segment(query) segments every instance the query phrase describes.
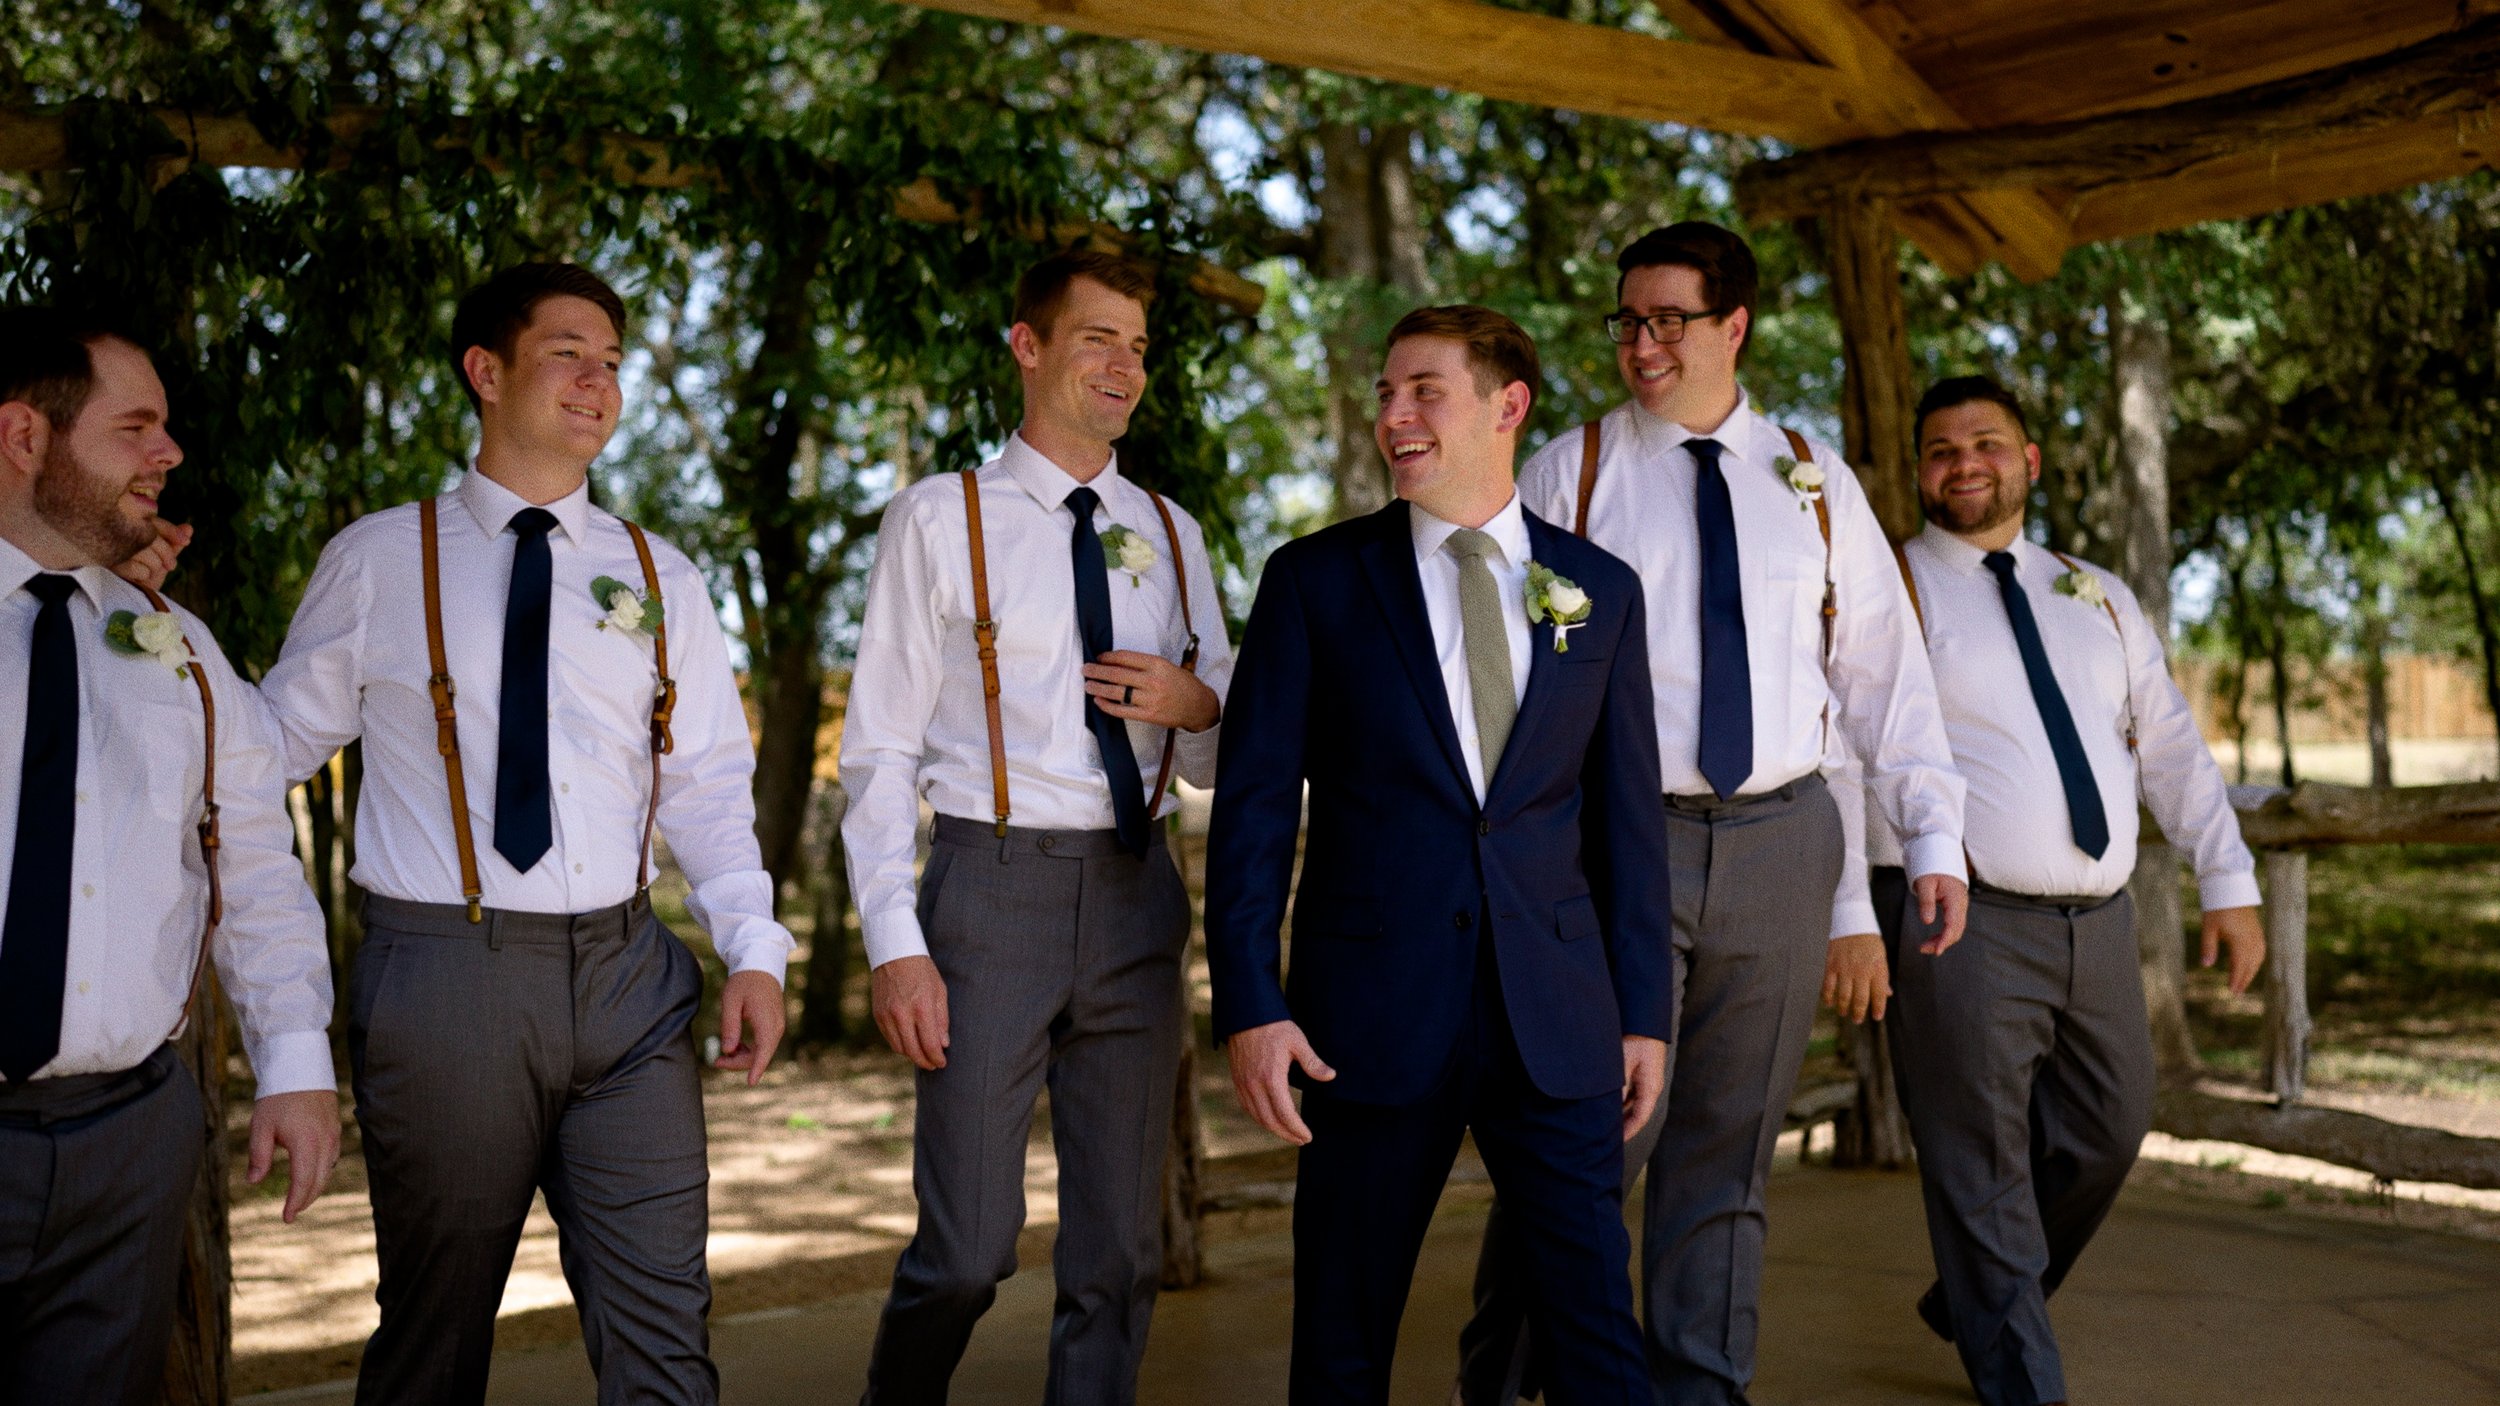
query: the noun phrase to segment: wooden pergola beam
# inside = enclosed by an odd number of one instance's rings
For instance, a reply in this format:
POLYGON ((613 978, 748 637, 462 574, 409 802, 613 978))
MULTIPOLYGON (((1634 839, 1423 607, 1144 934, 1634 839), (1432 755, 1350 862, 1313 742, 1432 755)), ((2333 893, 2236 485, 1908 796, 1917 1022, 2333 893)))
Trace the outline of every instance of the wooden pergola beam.
POLYGON ((2355 63, 2184 103, 2073 121, 1963 133, 1929 132, 1845 143, 1754 167, 1737 178, 1738 200, 1753 219, 1792 218, 1813 212, 1841 194, 1903 199, 1961 192, 2049 186, 2075 190, 2081 198, 2102 187, 2178 176, 2208 163, 2485 108, 2500 100, 2500 14, 2446 35, 2355 63))
MULTIPOLYGON (((151 114, 166 131, 168 155, 158 169, 166 177, 194 164, 225 168, 303 170, 320 149, 322 169, 344 169, 360 145, 382 127, 388 110, 374 105, 340 107, 318 121, 322 131, 288 142, 274 141, 246 116, 159 109, 151 114)), ((562 164, 597 171, 621 185, 673 190, 718 179, 720 172, 709 164, 676 160, 667 142, 629 134, 604 133, 550 140, 518 154, 518 164, 562 164)), ((74 169, 77 164, 65 114, 55 109, 0 110, 0 171, 37 172, 74 169)), ((1201 296, 1254 317, 1264 304, 1265 289, 1245 276, 1200 259, 1190 271, 1190 288, 1201 296)), ((1066 220, 1045 228, 1033 221, 1015 221, 1004 226, 1018 238, 1041 244, 1089 244, 1121 252, 1133 251, 1136 241, 1111 226, 1066 220)), ((938 225, 961 224, 981 217, 946 199, 932 180, 922 178, 895 191, 895 213, 908 221, 938 225)), ((513 164, 510 129, 497 128, 491 147, 477 124, 463 120, 434 142, 435 150, 468 152, 485 168, 501 172, 513 164)))
POLYGON ((1219 4, 1174 3, 1170 0, 919 0, 927 8, 1211 52, 1246 55, 1281 64, 1607 116, 1673 123, 1816 146, 1864 135, 1863 95, 1847 75, 1825 66, 1516 11, 1467 0, 1233 0, 1219 4))

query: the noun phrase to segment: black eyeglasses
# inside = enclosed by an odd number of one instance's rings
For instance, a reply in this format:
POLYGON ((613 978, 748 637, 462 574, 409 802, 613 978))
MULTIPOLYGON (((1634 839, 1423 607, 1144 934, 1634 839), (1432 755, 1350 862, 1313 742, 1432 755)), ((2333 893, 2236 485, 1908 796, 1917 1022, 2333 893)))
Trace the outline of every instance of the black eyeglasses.
POLYGON ((1668 311, 1645 316, 1623 312, 1607 315, 1603 321, 1609 341, 1619 345, 1631 345, 1637 341, 1640 329, 1646 327, 1654 341, 1660 345, 1672 345, 1682 341, 1689 322, 1723 316, 1725 309, 1703 312, 1668 311))

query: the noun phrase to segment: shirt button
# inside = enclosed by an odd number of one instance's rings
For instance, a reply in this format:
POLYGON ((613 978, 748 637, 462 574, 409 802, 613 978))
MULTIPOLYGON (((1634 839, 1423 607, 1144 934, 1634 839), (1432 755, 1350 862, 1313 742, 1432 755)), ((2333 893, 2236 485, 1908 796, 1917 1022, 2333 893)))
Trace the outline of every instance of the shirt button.
POLYGON ((75 792, 75 802, 78 804, 86 804, 88 800, 87 794, 83 790, 75 792))
POLYGON ((559 792, 565 794, 569 794, 570 788, 568 783, 559 783, 559 792))
POLYGON ((573 867, 575 874, 581 874, 585 871, 585 867, 583 863, 577 862, 573 867))
POLYGON ((88 982, 82 980, 77 985, 77 993, 82 996, 89 994, 90 987, 88 982))
POLYGON ((83 897, 92 899, 96 893, 95 887, 91 884, 82 885, 81 893, 83 897))

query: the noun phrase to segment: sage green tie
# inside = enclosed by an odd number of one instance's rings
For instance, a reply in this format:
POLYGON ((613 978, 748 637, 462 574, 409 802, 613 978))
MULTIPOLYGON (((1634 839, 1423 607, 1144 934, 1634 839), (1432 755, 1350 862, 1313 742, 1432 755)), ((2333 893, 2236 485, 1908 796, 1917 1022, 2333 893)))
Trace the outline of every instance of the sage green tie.
POLYGON ((1484 773, 1488 787, 1513 726, 1517 709, 1509 647, 1498 585, 1485 559, 1499 550, 1492 536, 1478 530, 1462 529, 1452 534, 1446 545, 1458 562, 1461 624, 1474 713, 1484 773))

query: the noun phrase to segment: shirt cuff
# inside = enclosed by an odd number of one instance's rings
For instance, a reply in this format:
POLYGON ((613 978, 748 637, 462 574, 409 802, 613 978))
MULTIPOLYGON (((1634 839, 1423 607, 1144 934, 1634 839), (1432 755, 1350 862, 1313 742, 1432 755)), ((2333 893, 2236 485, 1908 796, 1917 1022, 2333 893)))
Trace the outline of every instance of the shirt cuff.
POLYGON ((1905 868, 1912 879, 1941 874, 1967 883, 1968 877, 1959 836, 1929 833, 1911 840, 1905 847, 1905 868))
POLYGON ((688 914, 704 929, 730 975, 751 970, 762 971, 779 981, 785 980, 788 957, 796 943, 786 927, 771 917, 771 881, 763 870, 719 874, 692 888, 687 899, 688 914))
POLYGON ((1878 933, 1879 929, 1872 900, 1853 900, 1835 905, 1829 939, 1836 941, 1846 937, 1878 933))
POLYGON ((2232 908, 2261 906, 2262 899, 2258 880, 2252 871, 2231 871, 2199 875, 2197 880, 2200 907, 2205 913, 2232 908))
POLYGON ((911 907, 902 907, 862 916, 863 942, 871 970, 901 958, 928 955, 928 948, 915 909, 911 907))
POLYGON ((313 1090, 336 1092, 336 1080, 329 1037, 325 1030, 287 1032, 268 1036, 246 1051, 256 1079, 256 1098, 313 1090))

